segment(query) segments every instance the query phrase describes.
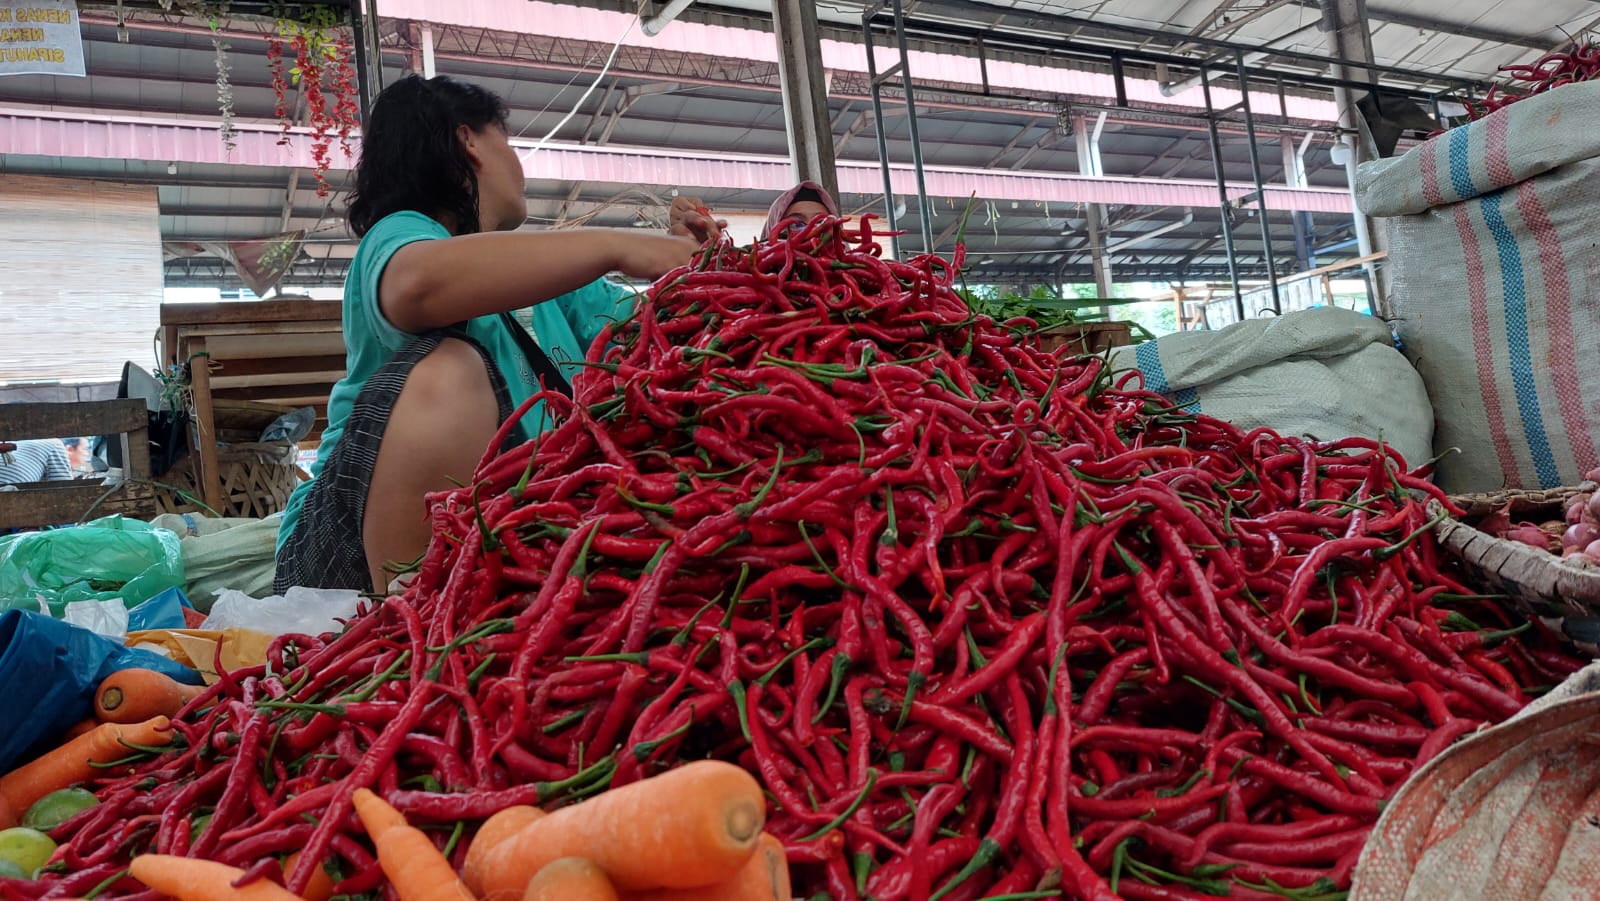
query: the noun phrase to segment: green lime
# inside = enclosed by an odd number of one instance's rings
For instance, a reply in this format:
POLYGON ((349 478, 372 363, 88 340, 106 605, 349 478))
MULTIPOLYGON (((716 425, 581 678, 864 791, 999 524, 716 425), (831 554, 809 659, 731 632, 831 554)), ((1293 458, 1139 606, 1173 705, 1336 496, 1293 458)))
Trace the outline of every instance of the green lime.
POLYGON ((0 878, 21 879, 29 879, 29 874, 25 872, 16 864, 8 860, 0 860, 0 878))
POLYGON ((57 847, 55 842, 47 835, 35 829, 24 827, 16 827, 0 831, 0 861, 10 862, 26 874, 32 874, 47 863, 57 847))
POLYGON ((86 789, 80 788, 69 788, 50 793, 34 804, 22 818, 21 825, 45 832, 51 831, 75 815, 99 803, 94 794, 86 789))

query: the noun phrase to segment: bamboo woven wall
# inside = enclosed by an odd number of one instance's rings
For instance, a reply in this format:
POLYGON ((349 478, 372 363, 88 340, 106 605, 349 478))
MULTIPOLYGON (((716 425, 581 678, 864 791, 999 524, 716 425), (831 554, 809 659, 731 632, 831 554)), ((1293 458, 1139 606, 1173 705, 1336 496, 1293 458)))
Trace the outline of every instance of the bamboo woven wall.
POLYGON ((149 369, 154 363, 152 339, 158 329, 163 283, 157 190, 152 186, 131 186, 99 181, 0 175, 0 382, 64 380, 118 380, 124 362, 131 360, 149 369))

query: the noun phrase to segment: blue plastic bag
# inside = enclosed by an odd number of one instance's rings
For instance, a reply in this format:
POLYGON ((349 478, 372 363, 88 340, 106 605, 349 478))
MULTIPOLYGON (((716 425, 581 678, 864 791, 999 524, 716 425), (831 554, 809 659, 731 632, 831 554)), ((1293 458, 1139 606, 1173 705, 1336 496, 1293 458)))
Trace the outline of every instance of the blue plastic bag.
POLYGON ((170 588, 128 611, 128 632, 162 629, 182 629, 187 626, 183 612, 185 608, 193 609, 184 593, 179 588, 170 588))
POLYGON ((0 774, 51 748, 71 726, 93 715, 93 696, 100 682, 110 673, 129 668, 153 669, 187 684, 202 684, 200 673, 147 650, 132 649, 82 628, 34 612, 13 610, 0 614, 0 774))

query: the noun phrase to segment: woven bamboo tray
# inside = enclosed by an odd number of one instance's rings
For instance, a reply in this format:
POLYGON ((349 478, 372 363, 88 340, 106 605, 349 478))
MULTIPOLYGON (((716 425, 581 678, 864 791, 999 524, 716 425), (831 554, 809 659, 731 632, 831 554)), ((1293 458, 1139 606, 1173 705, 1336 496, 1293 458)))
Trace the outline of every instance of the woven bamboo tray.
MULTIPOLYGON (((214 512, 219 516, 237 518, 263 518, 284 509, 290 494, 301 479, 295 460, 295 445, 283 443, 244 443, 218 446, 219 473, 223 508, 214 512)), ((178 460, 160 480, 162 485, 157 487, 157 501, 163 513, 207 512, 197 502, 204 495, 196 474, 193 454, 188 454, 178 460)))
MULTIPOLYGON (((1567 500, 1577 494, 1597 490, 1593 482, 1576 486, 1534 491, 1514 490, 1451 497, 1466 512, 1466 521, 1447 516, 1434 529, 1442 548, 1459 559, 1473 578, 1508 595, 1529 614, 1547 619, 1600 615, 1600 566, 1558 556, 1518 542, 1494 537, 1468 524, 1510 503, 1510 519, 1540 522, 1562 518, 1567 500)), ((1444 511, 1437 501, 1429 502, 1429 515, 1436 518, 1444 511)))

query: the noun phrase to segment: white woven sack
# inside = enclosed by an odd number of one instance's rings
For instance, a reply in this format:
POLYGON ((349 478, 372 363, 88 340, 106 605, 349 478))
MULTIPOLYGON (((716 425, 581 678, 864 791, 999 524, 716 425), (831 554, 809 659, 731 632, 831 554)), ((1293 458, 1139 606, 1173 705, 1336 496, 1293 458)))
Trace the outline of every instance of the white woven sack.
POLYGON ((1600 800, 1600 755, 1596 755, 1600 723, 1600 665, 1592 665, 1508 721, 1467 738, 1414 773, 1387 804, 1362 853, 1349 897, 1350 901, 1591 901, 1600 898, 1600 800))
POLYGON ((1358 206, 1369 215, 1387 218, 1392 278, 1391 299, 1402 339, 1426 383, 1437 415, 1435 448, 1462 451, 1440 462, 1438 484, 1451 493, 1575 484, 1600 461, 1600 244, 1596 241, 1594 219, 1600 195, 1600 83, 1582 83, 1519 102, 1470 125, 1454 129, 1398 157, 1362 165, 1356 191, 1358 206))
POLYGON ((1114 370, 1141 369, 1146 387, 1170 397, 1184 409, 1217 417, 1244 429, 1268 427, 1282 434, 1330 440, 1350 437, 1381 438, 1414 467, 1431 457, 1433 416, 1421 377, 1393 344, 1389 326, 1373 317, 1347 310, 1323 307, 1266 319, 1247 320, 1216 331, 1181 332, 1112 352, 1114 370))

